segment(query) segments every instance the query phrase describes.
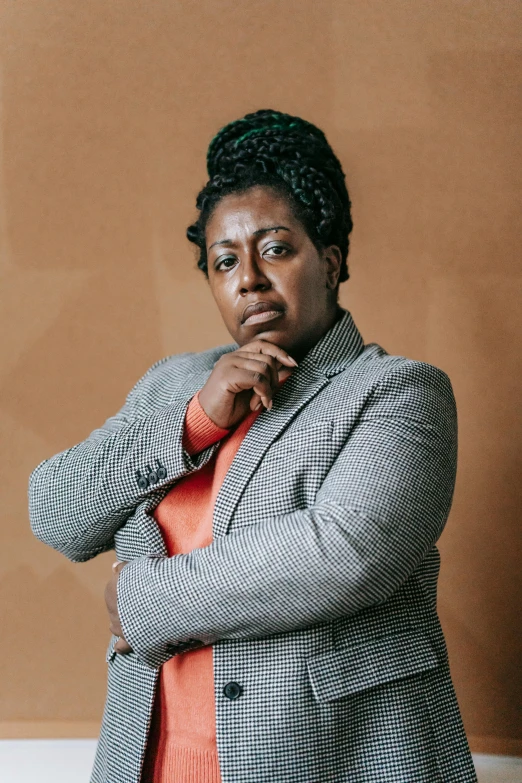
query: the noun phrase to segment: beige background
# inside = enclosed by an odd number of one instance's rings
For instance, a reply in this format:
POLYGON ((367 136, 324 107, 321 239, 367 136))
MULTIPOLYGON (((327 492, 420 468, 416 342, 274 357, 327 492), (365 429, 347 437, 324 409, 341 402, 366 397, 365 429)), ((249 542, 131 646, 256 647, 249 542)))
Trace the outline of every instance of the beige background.
POLYGON ((321 0, 242 2, 227 0, 111 0, 0 0, 0 210, 1 296, 0 435, 2 452, 0 578, 1 640, 0 736, 96 736, 105 692, 104 650, 109 636, 102 597, 112 555, 74 566, 30 536, 26 505, 27 476, 39 461, 80 440, 120 407, 127 391, 151 363, 166 354, 229 342, 183 231, 194 215, 194 196, 205 180, 204 157, 207 143, 221 125, 256 108, 278 108, 320 124, 344 163, 354 207, 350 281, 342 287, 342 304, 351 309, 367 341, 379 341, 388 351, 437 364, 452 377, 460 413, 460 467, 454 507, 443 539, 440 607, 464 719, 474 750, 522 754, 519 641, 520 561, 520 331, 522 276, 517 255, 517 215, 520 199, 520 3, 495 0, 321 0))

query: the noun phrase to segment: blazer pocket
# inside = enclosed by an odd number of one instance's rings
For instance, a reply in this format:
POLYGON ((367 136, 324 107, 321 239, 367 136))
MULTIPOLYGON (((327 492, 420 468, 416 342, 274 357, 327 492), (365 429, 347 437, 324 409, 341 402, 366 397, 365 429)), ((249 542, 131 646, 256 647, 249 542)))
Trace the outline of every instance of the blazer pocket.
POLYGON ((276 459, 284 458, 288 455, 300 451, 305 451, 317 449, 322 444, 330 442, 332 438, 333 422, 330 420, 320 420, 311 425, 298 427, 283 432, 279 439, 274 442, 266 453, 265 458, 276 459))
POLYGON ((315 698, 320 702, 327 702, 389 682, 436 668, 438 664, 437 656, 427 636, 420 631, 412 630, 379 639, 373 642, 337 650, 307 660, 308 673, 315 698))

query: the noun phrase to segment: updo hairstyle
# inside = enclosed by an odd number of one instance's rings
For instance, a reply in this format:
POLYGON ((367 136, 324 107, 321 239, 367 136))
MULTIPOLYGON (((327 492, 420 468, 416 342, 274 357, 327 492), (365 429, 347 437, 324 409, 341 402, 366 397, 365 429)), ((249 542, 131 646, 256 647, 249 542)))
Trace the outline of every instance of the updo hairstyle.
POLYGON ((208 278, 208 269, 205 236, 206 225, 215 207, 225 196, 242 192, 254 186, 269 186, 286 198, 294 214, 303 225, 314 245, 319 249, 333 245, 339 246, 342 257, 339 283, 348 279, 347 259, 350 233, 353 227, 350 210, 351 205, 341 164, 328 143, 323 132, 314 125, 298 117, 271 110, 260 110, 230 123, 220 130, 210 143, 207 155, 208 182, 197 196, 198 219, 187 230, 187 238, 199 248, 198 266, 208 278))

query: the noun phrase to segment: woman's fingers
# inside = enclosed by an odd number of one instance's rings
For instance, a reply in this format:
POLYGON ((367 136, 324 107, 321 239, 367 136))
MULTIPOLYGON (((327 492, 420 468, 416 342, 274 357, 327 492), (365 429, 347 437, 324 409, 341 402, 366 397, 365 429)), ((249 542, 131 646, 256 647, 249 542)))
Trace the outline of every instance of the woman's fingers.
POLYGON ((257 352, 241 351, 235 351, 233 360, 236 366, 246 366, 243 362, 250 362, 249 367, 254 367, 261 370, 264 374, 268 374, 271 383, 274 389, 278 386, 278 369, 282 366, 280 362, 270 355, 257 352))
POLYGON ((262 403, 262 401, 259 395, 255 393, 253 393, 249 404, 250 409, 252 412, 258 409, 258 408, 262 403))
POLYGON ((121 636, 114 646, 114 651, 120 654, 127 654, 133 651, 131 647, 126 640, 121 636))
POLYGON ((235 426, 249 410, 255 410, 261 400, 266 408, 271 409, 273 395, 282 379, 289 376, 280 374, 283 368, 289 374, 297 365, 293 358, 277 345, 260 340, 250 343, 235 351, 224 354, 217 360, 209 377, 199 393, 199 402, 204 411, 213 422, 222 428, 229 429, 235 426))
MULTIPOLYGON (((255 392, 255 386, 254 388, 254 392, 251 398, 249 405, 252 412, 258 409, 260 404, 264 404, 263 400, 259 394, 255 392)), ((286 368, 279 372, 279 383, 287 379, 291 374, 291 370, 286 368)))
POLYGON ((242 350, 257 352, 273 356, 274 358, 278 360, 283 364, 290 367, 297 367, 298 365, 296 361, 283 349, 276 345, 267 341, 261 340, 255 340, 242 347, 242 350))
POLYGON ((109 628, 111 633, 119 637, 114 647, 114 651, 121 654, 127 654, 133 650, 123 637, 121 625, 117 609, 117 603, 116 586, 119 573, 126 565, 128 561, 121 561, 117 560, 112 565, 113 576, 106 588, 105 596, 110 620, 109 628))
POLYGON ((293 367, 284 366, 281 361, 269 353, 253 352, 242 350, 234 352, 232 356, 236 368, 250 370, 253 374, 253 381, 259 379, 257 383, 252 386, 253 392, 249 405, 251 411, 256 410, 260 402, 266 407, 270 409, 272 397, 281 382, 290 376, 293 367))
POLYGON ((239 369, 245 369, 252 372, 255 381, 258 375, 261 382, 267 382, 270 391, 275 390, 279 384, 278 369, 279 364, 271 357, 245 353, 234 358, 234 366, 239 369))
POLYGON ((293 369, 298 366, 294 359, 277 346, 270 343, 263 343, 259 341, 256 343, 251 343, 244 346, 233 353, 229 354, 230 358, 234 358, 238 356, 242 357, 257 358, 260 360, 266 360, 277 371, 282 365, 293 369))
POLYGON ((272 371, 267 368, 265 363, 248 360, 244 360, 243 366, 236 367, 236 373, 235 378, 232 384, 237 384, 237 390, 246 390, 250 388, 259 398, 265 407, 270 409, 272 405, 272 397, 279 384, 279 376, 276 370, 274 371, 276 379, 274 383, 272 371))
POLYGON ((278 376, 279 382, 280 383, 288 378, 292 374, 292 370, 291 370, 287 368, 283 368, 278 372, 278 376))

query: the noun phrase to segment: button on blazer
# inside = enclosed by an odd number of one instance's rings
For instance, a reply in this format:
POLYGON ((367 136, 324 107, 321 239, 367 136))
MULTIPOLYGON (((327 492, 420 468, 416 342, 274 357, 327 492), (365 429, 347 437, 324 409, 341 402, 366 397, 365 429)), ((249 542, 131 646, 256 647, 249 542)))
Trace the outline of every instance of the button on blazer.
POLYGON ((177 480, 207 464, 219 447, 218 443, 191 457, 181 446, 187 403, 207 380, 218 357, 239 347, 235 343, 199 353, 183 353, 161 360, 135 385, 122 409, 81 443, 41 463, 31 474, 29 494, 31 526, 37 537, 78 563, 114 547, 119 560, 129 561, 118 581, 118 603, 123 631, 134 651, 126 656, 113 653, 114 637, 107 652, 109 688, 91 783, 139 783, 159 667, 172 656, 201 645, 213 645, 217 740, 222 783, 467 783, 476 779, 450 676, 446 647, 436 611, 436 587, 439 565, 436 543, 446 523, 454 488, 457 452, 457 428, 454 398, 448 376, 429 364, 389 355, 376 343, 365 346, 349 312, 345 311, 275 393, 273 409, 261 412, 247 433, 221 487, 214 509, 212 544, 169 558, 152 513, 177 480))

